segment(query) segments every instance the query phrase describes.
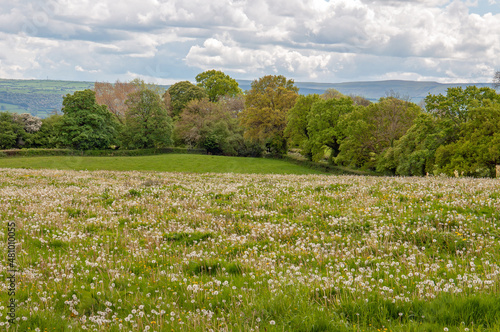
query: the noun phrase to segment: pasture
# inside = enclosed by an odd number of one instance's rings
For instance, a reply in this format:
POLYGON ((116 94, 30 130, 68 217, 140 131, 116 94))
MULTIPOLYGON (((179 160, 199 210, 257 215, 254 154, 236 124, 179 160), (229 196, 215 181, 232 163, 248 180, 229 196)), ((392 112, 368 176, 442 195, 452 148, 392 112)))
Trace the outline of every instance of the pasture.
MULTIPOLYGON (((13 325, 6 324, 6 313, 10 298, 6 291, 0 292, 1 330, 19 331, 499 331, 500 327, 500 183, 497 179, 447 178, 443 177, 411 178, 312 175, 184 173, 168 173, 144 171, 92 171, 17 169, 0 168, 0 217, 4 222, 0 235, 3 239, 1 289, 7 289, 7 222, 15 222, 16 262, 17 270, 15 296, 17 322, 13 325)), ((29 158, 3 158, 0 165, 13 161, 29 158)))
POLYGON ((25 157, 0 158, 0 167, 11 168, 54 169, 79 170, 106 170, 129 171, 135 170, 144 171, 203 173, 215 172, 219 173, 270 174, 317 174, 321 172, 281 160, 272 159, 232 157, 191 154, 162 154, 149 156, 113 157, 67 156, 25 157))

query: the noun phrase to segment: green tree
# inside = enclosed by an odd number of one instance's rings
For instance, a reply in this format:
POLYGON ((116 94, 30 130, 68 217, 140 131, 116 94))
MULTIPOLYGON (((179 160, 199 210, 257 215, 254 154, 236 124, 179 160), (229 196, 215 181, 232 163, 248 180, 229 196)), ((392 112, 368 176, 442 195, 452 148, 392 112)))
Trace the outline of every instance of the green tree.
POLYGON ((122 141, 125 147, 130 149, 153 148, 157 148, 169 146, 172 142, 171 138, 172 134, 172 120, 168 115, 167 111, 161 98, 157 93, 149 89, 143 89, 134 93, 130 94, 126 102, 129 110, 126 116, 126 125, 122 133, 122 141))
POLYGON ((235 80, 221 71, 213 70, 209 70, 196 75, 197 86, 204 88, 207 93, 208 97, 211 102, 215 102, 219 100, 220 97, 228 96, 229 97, 234 97, 243 92, 239 87, 239 85, 236 80, 235 80))
POLYGON ((377 162, 377 171, 382 172, 389 172, 397 175, 408 176, 422 176, 428 173, 434 174, 436 170, 435 159, 436 150, 442 145, 452 142, 456 139, 457 134, 453 126, 452 120, 439 118, 434 115, 426 113, 422 113, 415 119, 414 123, 403 136, 384 152, 377 162))
POLYGON ((170 108, 169 110, 172 116, 175 119, 180 115, 187 104, 192 100, 198 100, 209 97, 206 90, 187 81, 181 81, 169 87, 165 94, 169 94, 163 96, 164 100, 167 101, 170 108))
POLYGON ((16 148, 20 147, 23 140, 26 136, 26 133, 24 129, 24 125, 15 120, 14 115, 8 112, 0 112, 0 149, 9 149, 16 148))
POLYGON ((450 118, 458 131, 460 124, 467 121, 469 117, 469 110, 475 107, 484 106, 486 101, 488 100, 500 102, 500 95, 493 89, 485 87, 479 88, 475 86, 469 86, 464 89, 461 87, 448 88, 446 95, 430 95, 425 98, 425 107, 427 112, 436 114, 438 116, 444 118, 450 118))
POLYGON ((348 164, 359 167, 374 168, 378 159, 384 151, 386 149, 394 145, 395 141, 404 135, 413 124, 414 119, 421 113, 421 109, 416 104, 403 100, 392 97, 381 98, 378 103, 369 105, 368 107, 359 107, 341 121, 345 136, 340 145, 340 152, 336 160, 337 163, 348 164))
POLYGON ((78 91, 71 95, 69 94, 64 97, 62 110, 64 114, 61 121, 60 132, 60 140, 62 145, 71 147, 78 150, 103 149, 109 148, 117 143, 117 137, 119 130, 119 124, 116 118, 112 113, 108 111, 106 106, 97 104, 94 91, 87 89, 88 90, 78 91))
POLYGON ((227 104, 215 103, 211 102, 206 98, 201 100, 194 100, 188 103, 175 125, 175 135, 183 144, 206 149, 210 153, 214 154, 237 155, 237 149, 234 145, 234 140, 242 136, 242 130, 239 126, 236 113, 229 108, 227 104))
POLYGON ((287 124, 284 133, 289 141, 289 145, 301 148, 302 152, 305 153, 307 143, 310 138, 310 135, 308 129, 308 118, 314 103, 320 100, 320 96, 316 94, 311 94, 309 95, 302 95, 298 97, 293 107, 288 112, 287 124))
POLYGON ((59 134, 63 115, 54 114, 50 116, 41 120, 41 128, 27 139, 27 147, 38 148, 55 148, 59 147, 59 134))
POLYGON ((276 154, 281 154, 286 153, 286 139, 284 135, 287 119, 287 113, 293 107, 298 96, 298 88, 294 85, 294 81, 286 79, 283 75, 276 76, 268 75, 252 82, 251 89, 247 92, 245 100, 245 108, 239 115, 241 124, 245 131, 244 135, 248 139, 254 140, 266 145, 269 151, 276 154))
POLYGON ((453 176, 456 170, 460 175, 481 177, 490 176, 494 176, 495 170, 495 165, 500 164, 500 103, 487 102, 483 105, 469 110, 469 121, 461 126, 460 138, 456 141, 449 144, 440 146, 436 152, 436 163, 438 167, 438 171, 453 176))
POLYGON ((333 159, 338 155, 341 140, 344 136, 343 129, 339 123, 342 117, 352 112, 355 108, 352 99, 345 97, 337 98, 323 100, 318 100, 313 103, 311 109, 307 117, 307 130, 309 138, 304 149, 305 155, 311 156, 313 161, 317 161, 323 159, 326 155, 333 159))

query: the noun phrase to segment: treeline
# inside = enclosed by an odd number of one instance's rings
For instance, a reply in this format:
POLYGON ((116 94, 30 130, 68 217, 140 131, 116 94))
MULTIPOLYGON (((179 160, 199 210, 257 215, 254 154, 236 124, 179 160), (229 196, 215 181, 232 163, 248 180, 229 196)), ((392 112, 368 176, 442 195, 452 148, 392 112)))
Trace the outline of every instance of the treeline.
POLYGON ((210 70, 196 76, 197 85, 186 81, 175 83, 165 91, 159 87, 136 80, 130 82, 96 83, 93 90, 78 91, 63 98, 62 115, 53 115, 43 120, 27 115, 0 114, 0 148, 55 148, 68 147, 78 150, 109 149, 138 149, 161 148, 174 146, 206 149, 209 153, 234 156, 284 155, 291 149, 297 150, 311 161, 327 161, 332 164, 372 170, 387 174, 412 175, 440 174, 483 177, 494 176, 495 165, 500 164, 500 95, 490 88, 450 88, 445 95, 428 95, 422 107, 396 95, 387 95, 374 104, 360 96, 345 96, 335 90, 328 90, 322 95, 299 95, 293 80, 280 76, 265 76, 253 82, 250 90, 242 92, 236 81, 221 71, 210 70))

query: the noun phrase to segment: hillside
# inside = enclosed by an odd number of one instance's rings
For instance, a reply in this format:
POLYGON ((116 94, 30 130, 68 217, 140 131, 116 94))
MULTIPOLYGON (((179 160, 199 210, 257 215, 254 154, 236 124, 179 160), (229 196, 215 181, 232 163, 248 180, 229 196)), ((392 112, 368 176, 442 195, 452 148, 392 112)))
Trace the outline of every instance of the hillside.
MULTIPOLYGON (((88 82, 47 80, 20 80, 0 79, 0 111, 6 111, 20 113, 29 113, 43 118, 56 111, 61 111, 63 97, 67 94, 79 90, 93 88, 94 82, 88 82)), ((372 101, 376 101, 391 92, 410 98, 414 103, 419 103, 429 94, 445 93, 448 88, 459 86, 465 87, 472 84, 443 84, 435 82, 403 81, 399 80, 391 80, 387 81, 354 82, 338 83, 296 82, 301 94, 309 94, 313 93, 322 94, 326 89, 333 88, 344 94, 360 95, 372 101)), ((252 80, 237 80, 243 90, 250 90, 252 80)), ((492 86, 488 83, 476 83, 477 87, 492 86)))

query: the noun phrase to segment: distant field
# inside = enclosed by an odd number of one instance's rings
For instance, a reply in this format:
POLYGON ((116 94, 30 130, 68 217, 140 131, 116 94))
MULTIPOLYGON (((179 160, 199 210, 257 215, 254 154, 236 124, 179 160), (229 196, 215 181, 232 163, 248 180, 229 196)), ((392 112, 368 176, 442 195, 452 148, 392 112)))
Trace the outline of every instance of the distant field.
POLYGON ((75 170, 105 170, 128 171, 134 170, 143 171, 204 173, 279 174, 321 174, 321 172, 280 160, 256 158, 226 157, 220 156, 169 154, 161 155, 129 157, 87 157, 65 156, 35 157, 16 157, 0 159, 0 168, 21 168, 75 170))

